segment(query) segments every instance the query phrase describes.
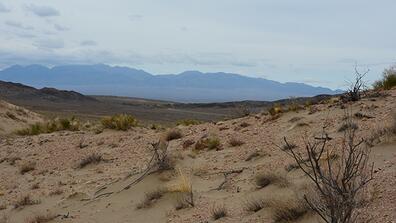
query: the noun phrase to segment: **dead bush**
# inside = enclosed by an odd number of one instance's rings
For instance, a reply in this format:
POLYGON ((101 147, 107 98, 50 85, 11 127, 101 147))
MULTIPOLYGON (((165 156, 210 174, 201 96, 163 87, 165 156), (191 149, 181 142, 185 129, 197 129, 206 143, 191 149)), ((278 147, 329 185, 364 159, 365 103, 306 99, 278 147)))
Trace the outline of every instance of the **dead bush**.
MULTIPOLYGON (((373 166, 368 164, 370 151, 364 144, 365 140, 363 139, 357 141, 356 136, 356 128, 347 128, 344 133, 344 136, 338 150, 340 154, 338 159, 326 158, 327 157, 334 157, 331 155, 334 148, 328 148, 328 141, 331 140, 325 131, 328 126, 323 126, 322 137, 314 137, 314 140, 309 140, 305 137, 305 141, 304 146, 306 153, 305 155, 295 150, 287 150, 286 152, 293 157, 296 163, 299 167, 311 181, 315 188, 315 196, 311 196, 304 195, 304 199, 311 209, 317 213, 326 223, 348 223, 355 222, 357 216, 356 211, 366 196, 364 189, 373 178, 373 166), (315 199, 310 198, 315 197, 315 199)), ((352 122, 352 115, 346 114, 344 121, 344 125, 349 126, 352 122)), ((285 137, 284 144, 289 144, 285 137)))
POLYGON ((83 168, 91 164, 97 164, 105 160, 103 159, 102 155, 95 153, 92 154, 84 158, 80 161, 78 166, 79 168, 83 168))

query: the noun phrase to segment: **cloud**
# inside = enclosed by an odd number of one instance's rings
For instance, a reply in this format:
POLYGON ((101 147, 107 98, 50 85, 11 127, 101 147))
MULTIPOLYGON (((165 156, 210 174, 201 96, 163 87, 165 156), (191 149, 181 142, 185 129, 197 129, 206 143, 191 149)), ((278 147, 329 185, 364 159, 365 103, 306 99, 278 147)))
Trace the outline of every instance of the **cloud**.
POLYGON ((48 50, 55 49, 59 49, 64 48, 64 41, 59 39, 45 39, 47 40, 42 40, 36 41, 33 45, 39 48, 48 50))
POLYGON ((25 9, 40 17, 44 17, 59 16, 60 14, 58 10, 49 6, 39 6, 32 4, 27 6, 26 5, 25 9))
POLYGON ((142 15, 136 14, 131 14, 133 15, 129 15, 129 19, 132 21, 137 21, 142 19, 144 17, 142 15))
POLYGON ((54 26, 55 30, 60 31, 66 31, 71 30, 69 28, 58 24, 54 24, 54 26))
POLYGON ((81 42, 80 45, 83 46, 97 46, 97 42, 96 42, 92 40, 85 40, 81 42))
POLYGON ((19 22, 9 20, 5 22, 6 25, 11 27, 25 30, 34 30, 34 27, 30 26, 26 26, 19 22))
POLYGON ((6 7, 3 3, 0 2, 0 13, 7 13, 11 11, 10 9, 6 7))

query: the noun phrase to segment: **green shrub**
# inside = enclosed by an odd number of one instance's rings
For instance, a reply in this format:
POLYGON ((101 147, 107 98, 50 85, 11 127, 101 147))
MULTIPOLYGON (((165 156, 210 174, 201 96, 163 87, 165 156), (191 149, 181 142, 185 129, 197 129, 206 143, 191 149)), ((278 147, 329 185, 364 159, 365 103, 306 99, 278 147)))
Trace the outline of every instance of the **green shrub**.
POLYGON ((396 66, 393 66, 389 68, 384 70, 382 79, 377 81, 373 84, 374 89, 379 89, 388 90, 395 86, 396 86, 396 66))
POLYGON ((125 131, 133 127, 136 127, 138 124, 138 122, 133 116, 125 114, 118 114, 120 115, 115 115, 110 117, 106 117, 101 120, 101 124, 102 124, 104 128, 119 130, 125 131))

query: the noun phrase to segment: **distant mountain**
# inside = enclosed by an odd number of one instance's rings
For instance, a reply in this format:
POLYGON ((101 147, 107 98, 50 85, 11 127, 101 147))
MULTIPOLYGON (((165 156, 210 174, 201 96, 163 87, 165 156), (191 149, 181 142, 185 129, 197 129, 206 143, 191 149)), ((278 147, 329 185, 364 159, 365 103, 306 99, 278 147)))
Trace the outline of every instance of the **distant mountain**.
POLYGON ((40 88, 45 87, 50 87, 77 91, 87 95, 106 95, 127 96, 152 99, 156 99, 183 102, 217 102, 251 100, 264 100, 269 101, 291 97, 307 97, 322 94, 333 94, 340 93, 327 88, 319 87, 315 87, 300 83, 282 83, 261 78, 252 78, 236 74, 224 73, 203 73, 196 71, 187 71, 176 75, 172 74, 166 75, 153 75, 144 71, 125 67, 111 66, 99 64, 97 65, 72 65, 58 66, 51 68, 39 65, 34 65, 24 66, 16 65, 0 71, 0 80, 21 83, 40 88))

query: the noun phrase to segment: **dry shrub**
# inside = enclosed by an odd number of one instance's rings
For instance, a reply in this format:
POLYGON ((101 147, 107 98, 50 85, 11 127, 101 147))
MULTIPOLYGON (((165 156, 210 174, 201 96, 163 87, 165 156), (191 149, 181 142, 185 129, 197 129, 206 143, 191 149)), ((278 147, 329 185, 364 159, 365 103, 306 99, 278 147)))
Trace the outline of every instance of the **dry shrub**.
POLYGON ((137 204, 136 208, 139 209, 148 208, 150 207, 157 201, 161 198, 162 198, 165 193, 165 190, 161 189, 157 189, 150 192, 146 193, 144 199, 138 204, 137 204))
POLYGON ((97 164, 104 160, 102 156, 102 155, 95 153, 92 154, 86 157, 81 160, 78 166, 79 168, 83 168, 87 166, 88 165, 93 164, 97 164))
POLYGON ((275 104, 267 111, 269 112, 271 116, 275 116, 279 114, 283 113, 283 110, 280 104, 275 104))
POLYGON ((26 195, 21 197, 14 203, 14 207, 15 209, 19 208, 23 208, 24 206, 35 205, 40 203, 40 201, 39 200, 35 200, 30 197, 30 195, 26 195))
POLYGON ((29 218, 26 221, 26 223, 46 223, 51 221, 55 219, 56 217, 57 219, 57 216, 53 214, 48 213, 46 214, 39 214, 29 218))
POLYGON ((250 124, 246 122, 242 122, 239 126, 243 128, 245 128, 249 126, 250 126, 250 124))
POLYGON ((226 217, 228 215, 227 208, 226 210, 225 205, 222 205, 218 206, 213 206, 211 210, 211 213, 213 220, 218 220, 218 219, 226 217))
POLYGON ((170 144, 166 141, 160 140, 156 143, 153 143, 151 144, 153 148, 154 155, 153 159, 155 162, 155 163, 157 170, 161 171, 170 170, 174 169, 175 163, 175 161, 173 157, 169 156, 168 151, 168 146, 170 144))
POLYGON ((109 117, 102 118, 101 123, 104 128, 112 129, 117 130, 126 131, 131 128, 134 127, 138 126, 138 122, 133 116, 125 114, 118 114, 120 115, 116 115, 109 117))
POLYGON ((22 175, 28 172, 35 170, 36 164, 35 162, 25 162, 27 163, 24 163, 20 166, 19 171, 21 175, 22 173, 22 175))
POLYGON ((6 115, 7 117, 14 120, 18 120, 18 118, 12 113, 8 111, 7 110, 6 115))
POLYGON ((182 146, 184 150, 185 149, 189 147, 195 143, 195 141, 191 139, 188 139, 184 141, 182 146))
POLYGON ((178 202, 176 206, 182 206, 187 204, 188 205, 192 207, 194 207, 194 199, 191 179, 189 178, 179 169, 178 172, 178 177, 175 183, 167 185, 167 191, 173 193, 177 193, 179 197, 178 202))
POLYGON ((244 205, 244 209, 249 212, 257 212, 264 208, 265 207, 265 203, 263 199, 257 198, 252 198, 246 201, 245 201, 244 205))
POLYGON ((220 150, 221 148, 221 144, 220 140, 216 137, 209 137, 211 138, 202 139, 198 140, 195 145, 195 150, 197 150, 199 151, 207 148, 209 150, 215 150, 213 149, 220 150))
POLYGON ((357 124, 356 124, 352 122, 345 122, 347 123, 343 123, 338 130, 338 132, 345 132, 345 131, 350 129, 351 130, 357 130, 358 128, 357 124))
POLYGON ((177 139, 182 138, 182 134, 180 130, 178 129, 172 129, 168 131, 167 131, 165 135, 165 140, 168 141, 174 140, 177 139))
POLYGON ((394 65, 389 68, 384 70, 382 79, 377 81, 373 84, 374 89, 378 90, 382 89, 385 90, 389 90, 396 86, 396 65, 394 65))
POLYGON ((244 144, 245 142, 239 139, 233 138, 232 137, 229 141, 229 145, 233 147, 240 146, 244 144))
POLYGON ((252 152, 245 160, 246 161, 250 161, 254 159, 255 158, 263 156, 262 155, 260 152, 256 151, 252 152))
POLYGON ((281 174, 282 173, 266 172, 268 173, 264 173, 258 174, 255 178, 255 182, 257 187, 259 188, 263 188, 271 184, 273 184, 275 185, 283 188, 289 186, 290 184, 285 175, 281 174))

